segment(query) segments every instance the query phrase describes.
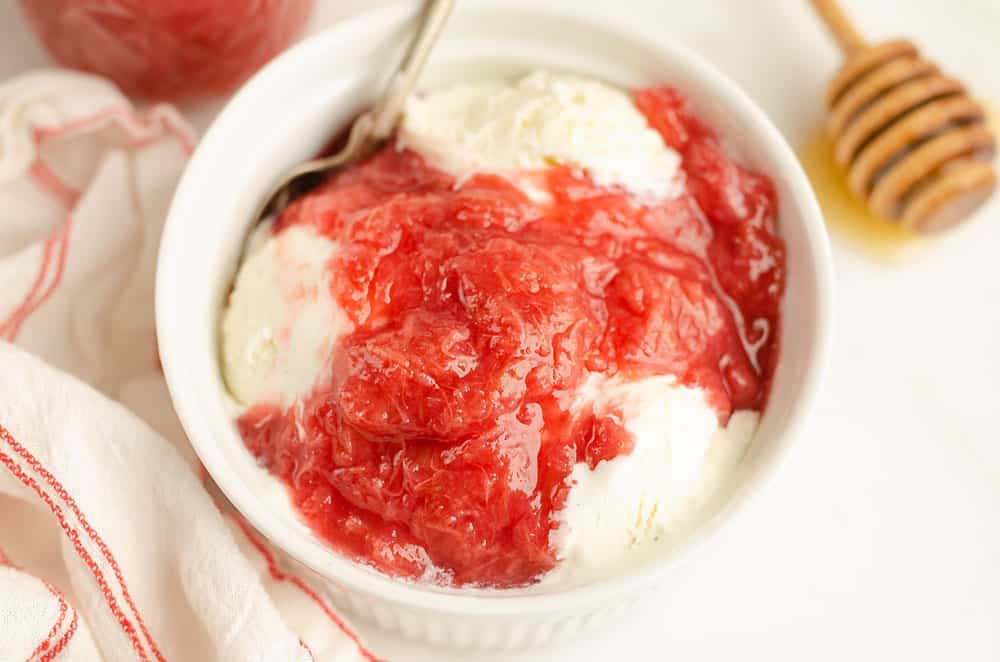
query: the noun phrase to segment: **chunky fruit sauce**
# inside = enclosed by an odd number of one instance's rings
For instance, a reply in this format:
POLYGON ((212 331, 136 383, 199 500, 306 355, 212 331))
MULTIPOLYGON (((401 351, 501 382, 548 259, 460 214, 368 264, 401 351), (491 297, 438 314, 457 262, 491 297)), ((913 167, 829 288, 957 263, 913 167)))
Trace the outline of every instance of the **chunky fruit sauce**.
POLYGON ((333 293, 355 328, 338 342, 327 377, 288 410, 260 403, 242 416, 238 425, 249 448, 269 470, 287 482, 296 505, 311 526, 337 549, 394 576, 434 578, 457 585, 514 586, 530 583, 558 562, 548 538, 569 491, 568 476, 575 462, 595 464, 631 450, 632 441, 616 411, 597 412, 574 396, 591 372, 631 379, 668 374, 704 390, 723 423, 734 409, 762 409, 776 360, 779 305, 784 283, 784 248, 776 229, 776 197, 770 180, 731 161, 710 129, 691 114, 682 96, 669 87, 638 90, 634 102, 668 144, 683 155, 684 194, 655 206, 642 206, 623 191, 596 187, 584 174, 560 167, 530 175, 552 192, 552 202, 536 203, 502 177, 478 175, 460 183, 425 164, 418 154, 388 146, 366 161, 340 173, 287 209, 274 229, 307 224, 340 244, 331 264, 333 293))

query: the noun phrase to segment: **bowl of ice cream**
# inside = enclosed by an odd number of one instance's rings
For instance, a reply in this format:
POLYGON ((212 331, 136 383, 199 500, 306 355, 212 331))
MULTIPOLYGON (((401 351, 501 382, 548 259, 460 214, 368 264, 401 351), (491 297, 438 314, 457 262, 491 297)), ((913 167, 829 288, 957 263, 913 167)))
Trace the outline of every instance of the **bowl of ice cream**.
POLYGON ((794 155, 760 110, 729 81, 689 51, 635 28, 541 9, 525 2, 473 2, 460 7, 396 136, 372 157, 341 171, 261 226, 251 227, 254 204, 281 171, 314 154, 377 94, 415 9, 408 3, 350 20, 291 49, 248 82, 211 126, 178 186, 162 242, 157 288, 157 320, 161 359, 177 412, 206 469, 229 499, 271 542, 327 580, 333 600, 387 627, 434 641, 483 646, 522 645, 564 636, 658 585, 756 490, 804 426, 830 344, 831 264, 819 210, 794 155))

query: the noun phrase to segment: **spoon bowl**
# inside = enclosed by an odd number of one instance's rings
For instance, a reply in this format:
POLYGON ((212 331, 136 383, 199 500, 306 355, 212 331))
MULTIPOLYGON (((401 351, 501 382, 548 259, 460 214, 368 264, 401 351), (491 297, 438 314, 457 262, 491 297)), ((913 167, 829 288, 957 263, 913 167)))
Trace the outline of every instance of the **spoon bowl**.
POLYGON ((309 190, 335 171, 374 152, 377 147, 392 134, 401 116, 406 100, 416 86, 430 54, 441 35, 455 4, 455 0, 429 0, 408 50, 386 90, 373 109, 358 116, 351 126, 346 143, 338 152, 329 156, 309 160, 293 167, 283 175, 262 200, 255 213, 256 224, 266 217, 280 214, 293 200, 309 190))

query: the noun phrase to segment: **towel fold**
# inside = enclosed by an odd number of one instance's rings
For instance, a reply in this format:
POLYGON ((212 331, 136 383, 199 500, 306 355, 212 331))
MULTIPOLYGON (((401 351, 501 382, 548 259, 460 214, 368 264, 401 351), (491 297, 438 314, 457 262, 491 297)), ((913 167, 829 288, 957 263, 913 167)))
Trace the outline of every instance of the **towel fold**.
POLYGON ((153 285, 157 247, 170 197, 196 140, 187 123, 171 106, 155 105, 139 113, 111 84, 95 76, 43 70, 0 84, 0 660, 74 660, 287 661, 375 659, 314 587, 314 578, 276 553, 224 503, 213 500, 206 478, 174 415, 158 363, 153 312, 153 285))

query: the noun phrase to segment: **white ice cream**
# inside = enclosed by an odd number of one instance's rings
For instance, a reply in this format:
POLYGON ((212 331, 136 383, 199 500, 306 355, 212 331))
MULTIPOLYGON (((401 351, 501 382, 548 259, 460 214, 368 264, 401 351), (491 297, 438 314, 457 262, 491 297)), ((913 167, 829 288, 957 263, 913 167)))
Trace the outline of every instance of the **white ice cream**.
POLYGON ((325 366, 335 340, 350 330, 350 322, 332 296, 327 265, 337 249, 335 243, 307 228, 294 226, 276 235, 271 234, 269 224, 263 224, 256 232, 250 243, 247 255, 239 270, 222 322, 222 354, 224 375, 231 393, 241 404, 248 405, 264 401, 288 406, 299 396, 308 392, 325 366))
POLYGON ((416 150, 433 165, 461 180, 470 174, 488 172, 506 176, 519 185, 518 173, 525 170, 539 170, 558 164, 585 169, 598 186, 620 186, 643 199, 660 199, 672 195, 679 184, 677 177, 680 158, 647 123, 645 118, 636 108, 626 92, 590 79, 539 71, 515 82, 486 81, 452 87, 408 100, 397 144, 416 150))
POLYGON ((758 414, 752 411, 737 411, 723 429, 701 390, 676 385, 673 377, 663 376, 628 382, 591 378, 582 395, 581 402, 592 402, 597 413, 613 408, 621 411, 625 429, 634 436, 633 452, 599 463, 593 471, 583 462, 576 464, 570 478, 573 484, 566 507, 557 515, 560 527, 553 535, 553 542, 570 571, 586 574, 627 562, 631 551, 643 544, 662 539, 668 542, 683 534, 704 515, 745 450, 757 426, 758 414))

